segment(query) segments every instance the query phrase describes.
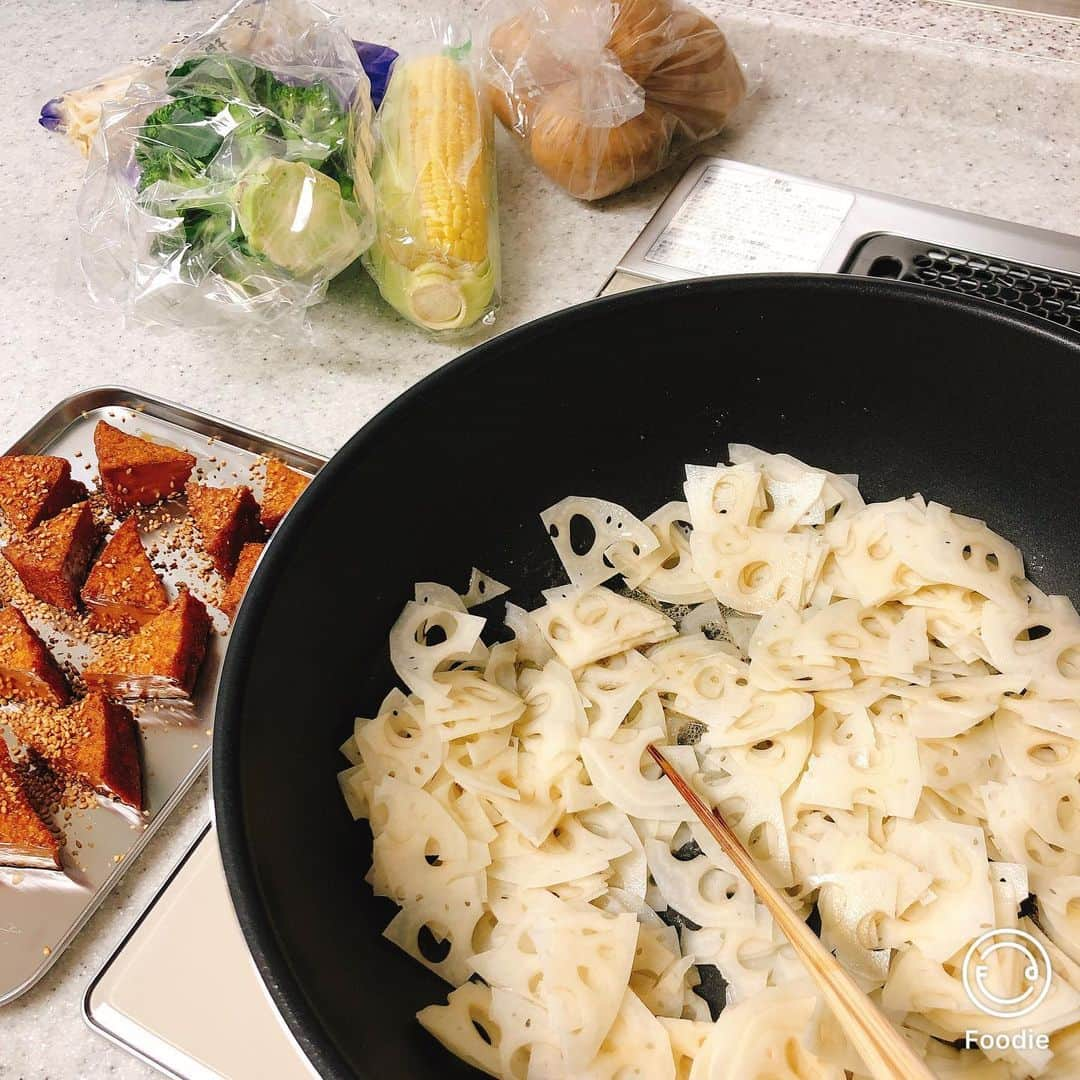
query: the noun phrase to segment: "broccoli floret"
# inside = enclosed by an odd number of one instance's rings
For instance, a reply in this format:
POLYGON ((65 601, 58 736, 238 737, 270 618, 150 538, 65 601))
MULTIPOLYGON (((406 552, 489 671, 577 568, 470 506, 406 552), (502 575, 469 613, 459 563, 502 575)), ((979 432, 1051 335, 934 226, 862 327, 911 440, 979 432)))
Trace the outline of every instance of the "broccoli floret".
POLYGON ((280 154, 282 149, 281 129, 276 118, 264 110, 238 117, 233 111, 234 127, 227 136, 228 145, 222 153, 221 167, 236 176, 250 165, 266 157, 280 154))
POLYGON ((204 210, 189 210, 184 215, 184 232, 188 243, 195 247, 203 246, 216 248, 225 243, 232 243, 241 235, 232 209, 224 208, 216 211, 204 210))
POLYGON ((167 76, 166 84, 170 93, 179 96, 207 96, 256 106, 259 101, 259 90, 270 75, 265 70, 244 59, 219 55, 206 55, 192 58, 173 68, 167 76))
POLYGON ((221 146, 222 135, 212 121, 224 108, 224 103, 214 98, 192 96, 178 99, 159 107, 148 116, 141 128, 135 146, 135 158, 140 169, 139 190, 143 190, 155 181, 164 180, 185 184, 197 177, 221 146))
POLYGON ((291 85, 274 78, 263 104, 279 117, 288 146, 288 159, 302 161, 319 169, 325 161, 344 146, 347 134, 347 117, 330 88, 324 84, 291 85))
POLYGON ((154 248, 158 257, 170 263, 179 280, 198 282, 203 280, 208 273, 217 272, 230 277, 229 269, 237 253, 250 260, 245 239, 238 226, 235 215, 229 206, 224 206, 213 209, 191 209, 180 214, 176 227, 157 236, 154 248))
POLYGON ((195 57, 174 68, 166 81, 174 99, 148 115, 134 143, 142 206, 157 216, 172 220, 155 238, 155 250, 185 278, 198 281, 211 271, 242 281, 257 266, 271 263, 301 277, 321 272, 335 273, 357 257, 361 236, 346 159, 347 115, 327 85, 292 86, 246 60, 214 55, 195 57))
POLYGON ((228 159, 224 166, 237 174, 250 163, 274 152, 267 137, 280 137, 280 128, 275 118, 260 107, 237 103, 199 96, 180 97, 152 112, 140 129, 135 148, 136 161, 140 169, 139 190, 144 190, 156 181, 163 180, 186 186, 204 174, 228 139, 228 159))
POLYGON ((141 147, 136 150, 136 156, 139 166, 138 190, 142 191, 160 181, 188 186, 193 186, 199 182, 200 174, 197 163, 191 162, 182 153, 147 152, 141 147))

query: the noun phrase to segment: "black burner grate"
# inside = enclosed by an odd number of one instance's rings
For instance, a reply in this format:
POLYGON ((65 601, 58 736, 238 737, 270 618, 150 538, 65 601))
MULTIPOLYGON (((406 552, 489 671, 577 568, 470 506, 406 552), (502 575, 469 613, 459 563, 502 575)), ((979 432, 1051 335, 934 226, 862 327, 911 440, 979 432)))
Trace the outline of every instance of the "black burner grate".
POLYGON ((971 295, 1028 313, 1080 331, 1080 277, 962 250, 932 245, 898 236, 878 234, 862 242, 844 266, 844 273, 898 279, 971 295))

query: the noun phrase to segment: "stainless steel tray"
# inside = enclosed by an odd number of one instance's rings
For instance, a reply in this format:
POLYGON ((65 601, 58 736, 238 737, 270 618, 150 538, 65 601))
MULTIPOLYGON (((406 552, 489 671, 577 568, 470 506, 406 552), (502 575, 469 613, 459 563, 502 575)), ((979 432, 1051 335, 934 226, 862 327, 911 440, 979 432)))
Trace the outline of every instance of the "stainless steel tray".
MULTIPOLYGON (((227 622, 215 611, 215 629, 193 698, 193 708, 181 711, 165 705, 145 708, 140 718, 143 740, 144 783, 148 813, 140 816, 102 799, 93 809, 72 812, 70 821, 61 819, 68 839, 64 854, 65 872, 0 868, 0 1005, 10 1002, 35 984, 59 957, 208 762, 218 681, 227 642, 227 622)), ((98 419, 105 419, 130 433, 146 435, 190 451, 212 484, 249 483, 259 491, 252 469, 260 455, 273 454, 309 476, 319 470, 325 459, 309 452, 196 411, 122 387, 100 387, 64 399, 7 450, 9 454, 55 454, 72 460, 74 477, 87 480, 96 467, 91 434, 98 419)), ((194 579, 183 563, 162 575, 169 584, 194 579)), ((62 641, 55 650, 59 658, 83 659, 76 646, 67 649, 62 641)))

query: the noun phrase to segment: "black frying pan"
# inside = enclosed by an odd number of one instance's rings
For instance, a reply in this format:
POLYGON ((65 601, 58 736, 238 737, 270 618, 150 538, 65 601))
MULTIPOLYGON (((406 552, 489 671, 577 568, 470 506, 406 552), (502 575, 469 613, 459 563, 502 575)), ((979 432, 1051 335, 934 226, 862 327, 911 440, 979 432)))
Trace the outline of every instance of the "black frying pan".
MULTIPOLYGON (((324 1076, 386 1079, 472 1076, 412 1019, 419 1007, 444 999, 449 987, 379 936, 396 909, 363 884, 371 849, 367 826, 350 820, 337 788, 338 750, 357 714, 370 715, 393 680, 386 649, 387 631, 418 579, 463 586, 474 563, 515 587, 510 599, 530 607, 559 575, 538 512, 568 493, 610 497, 642 515, 678 494, 685 462, 716 463, 730 440, 786 452, 837 472, 859 472, 866 497, 879 500, 918 491, 987 522, 1020 545, 1039 586, 1079 598, 1080 464, 1076 428, 1080 389, 1080 340, 1057 328, 978 301, 908 285, 838 277, 774 277, 680 283, 593 302, 525 326, 478 347, 407 392, 362 429, 325 468, 279 531, 257 574, 233 635, 223 675, 213 751, 214 809, 227 880, 248 942, 273 997, 302 1046, 324 1076)), ((480 611, 500 618, 499 601, 480 611)))

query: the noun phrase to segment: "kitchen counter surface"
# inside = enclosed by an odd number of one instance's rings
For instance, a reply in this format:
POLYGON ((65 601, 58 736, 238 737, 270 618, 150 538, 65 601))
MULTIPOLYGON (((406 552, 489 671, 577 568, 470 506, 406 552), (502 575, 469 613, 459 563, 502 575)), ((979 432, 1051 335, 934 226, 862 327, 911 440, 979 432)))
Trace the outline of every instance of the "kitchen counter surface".
MULTIPOLYGON (((166 3, 161 0, 7 0, 0 8, 0 70, 5 71, 6 107, 0 114, 0 386, 4 387, 0 445, 7 445, 60 397, 95 384, 122 383, 189 404, 326 454, 402 390, 449 359, 465 346, 432 341, 378 304, 374 287, 356 270, 334 283, 328 302, 312 312, 310 336, 289 342, 248 332, 227 337, 129 326, 84 304, 71 271, 76 233, 74 206, 84 163, 65 140, 45 133, 34 123, 40 104, 63 89, 155 47, 194 19, 206 19, 222 6, 219 0, 166 3)), ((712 150, 755 163, 1075 233, 1080 216, 1078 176, 1080 66, 1061 58, 1080 55, 1080 23, 981 12, 928 0, 706 1, 700 6, 720 18, 760 82, 756 95, 712 150)), ((92 1034, 81 1022, 80 1001, 87 984, 205 821, 206 785, 198 784, 106 903, 39 985, 0 1013, 0 1078, 146 1077, 152 1070, 92 1034)), ((671 185, 677 169, 598 207, 573 202, 529 167, 518 148, 501 135, 499 165, 505 301, 495 331, 592 297, 671 185)), ((377 5, 366 0, 326 0, 346 16, 354 36, 401 45, 422 40, 426 0, 377 5)))

